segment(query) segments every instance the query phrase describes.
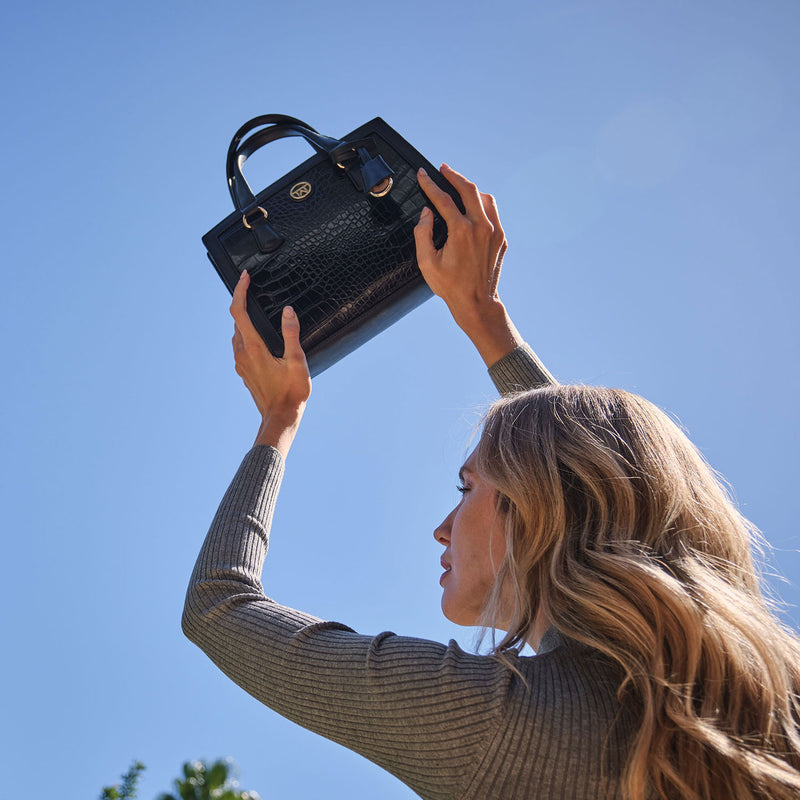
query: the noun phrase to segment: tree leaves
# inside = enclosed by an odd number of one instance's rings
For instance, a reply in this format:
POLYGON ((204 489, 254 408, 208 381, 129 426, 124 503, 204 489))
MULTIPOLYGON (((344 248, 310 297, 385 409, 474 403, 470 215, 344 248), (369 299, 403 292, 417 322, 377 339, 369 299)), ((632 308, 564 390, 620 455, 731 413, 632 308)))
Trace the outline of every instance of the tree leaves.
MULTIPOLYGON (((157 800, 262 800, 255 791, 240 791, 235 762, 231 758, 218 759, 210 765, 201 760, 187 761, 182 766, 183 778, 175 779, 174 784, 177 795, 169 793, 159 793, 157 800)), ((106 787, 102 790, 99 800, 133 800, 136 796, 136 789, 139 775, 145 768, 143 763, 135 761, 128 772, 123 775, 121 784, 106 787)))
MULTIPOLYGON (((239 783, 235 776, 237 772, 235 762, 229 758, 217 760, 211 764, 197 760, 184 763, 182 769, 184 778, 174 780, 174 786, 180 800, 261 800, 256 791, 239 791, 239 783)), ((173 794, 163 793, 156 800, 179 800, 173 794)))
POLYGON ((127 773, 122 776, 122 783, 111 786, 104 787, 100 796, 100 800, 131 800, 136 797, 136 791, 139 775, 146 767, 140 762, 134 761, 127 773))

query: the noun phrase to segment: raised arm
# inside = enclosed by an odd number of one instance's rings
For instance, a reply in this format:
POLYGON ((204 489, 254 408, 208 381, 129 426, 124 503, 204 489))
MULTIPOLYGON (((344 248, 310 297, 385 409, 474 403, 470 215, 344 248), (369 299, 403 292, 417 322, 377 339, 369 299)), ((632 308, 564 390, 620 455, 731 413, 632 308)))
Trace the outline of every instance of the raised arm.
POLYGON ((455 321, 471 340, 490 371, 490 375, 502 393, 557 382, 522 339, 497 292, 503 259, 508 246, 493 196, 479 191, 476 185, 444 163, 441 172, 460 193, 465 209, 463 215, 450 196, 439 188, 422 169, 417 176, 420 186, 444 219, 448 228, 448 240, 439 251, 433 245, 433 213, 425 207, 415 231, 418 264, 431 290, 445 302, 455 321))

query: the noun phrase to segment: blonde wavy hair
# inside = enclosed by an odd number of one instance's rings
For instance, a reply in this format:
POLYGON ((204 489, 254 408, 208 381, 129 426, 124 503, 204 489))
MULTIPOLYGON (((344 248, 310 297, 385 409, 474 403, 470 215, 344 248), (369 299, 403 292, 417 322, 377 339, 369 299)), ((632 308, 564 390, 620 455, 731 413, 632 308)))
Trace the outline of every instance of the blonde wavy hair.
POLYGON ((478 472, 498 489, 498 504, 506 514, 507 551, 486 609, 486 619, 511 618, 507 633, 493 651, 498 658, 526 644, 543 603, 553 625, 566 636, 600 650, 620 665, 625 675, 617 693, 621 701, 633 696, 643 712, 622 779, 623 795, 630 800, 647 798, 703 800, 800 797, 800 639, 778 619, 763 595, 751 551, 760 540, 757 530, 738 512, 719 479, 683 433, 664 413, 642 398, 622 391, 580 386, 551 386, 501 399, 488 411, 477 450, 478 472), (506 608, 510 585, 514 608, 506 608))

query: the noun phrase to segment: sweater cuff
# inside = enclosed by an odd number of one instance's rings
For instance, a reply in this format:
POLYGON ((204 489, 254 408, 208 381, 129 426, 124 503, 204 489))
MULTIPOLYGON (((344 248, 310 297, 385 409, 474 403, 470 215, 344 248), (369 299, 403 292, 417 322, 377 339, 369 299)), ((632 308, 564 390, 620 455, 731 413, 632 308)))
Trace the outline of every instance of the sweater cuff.
POLYGON ((229 511, 233 508, 243 509, 262 521, 269 530, 276 498, 283 478, 285 464, 282 456, 278 450, 268 445, 255 445, 244 457, 236 474, 228 489, 218 512, 229 511))
POLYGON ((523 343, 491 366, 488 371, 491 378, 501 395, 505 395, 534 388, 545 385, 554 385, 558 383, 542 363, 528 344, 523 343))

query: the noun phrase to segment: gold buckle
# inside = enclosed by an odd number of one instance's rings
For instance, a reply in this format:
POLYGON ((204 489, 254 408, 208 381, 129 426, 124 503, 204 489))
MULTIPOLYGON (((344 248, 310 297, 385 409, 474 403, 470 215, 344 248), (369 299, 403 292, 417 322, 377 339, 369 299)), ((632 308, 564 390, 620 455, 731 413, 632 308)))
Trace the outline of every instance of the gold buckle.
POLYGON ((393 186, 393 180, 391 175, 383 180, 380 184, 373 186, 369 193, 372 196, 378 198, 387 195, 393 186), (385 183, 385 188, 379 189, 380 186, 384 186, 385 183))
MULTIPOLYGON (((247 217, 244 212, 242 219, 244 226, 248 229, 252 229, 252 226, 248 223, 247 217)), ((268 219, 268 214, 266 210, 262 207, 258 206, 255 210, 261 211, 263 215, 264 219, 268 219)))

